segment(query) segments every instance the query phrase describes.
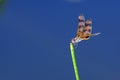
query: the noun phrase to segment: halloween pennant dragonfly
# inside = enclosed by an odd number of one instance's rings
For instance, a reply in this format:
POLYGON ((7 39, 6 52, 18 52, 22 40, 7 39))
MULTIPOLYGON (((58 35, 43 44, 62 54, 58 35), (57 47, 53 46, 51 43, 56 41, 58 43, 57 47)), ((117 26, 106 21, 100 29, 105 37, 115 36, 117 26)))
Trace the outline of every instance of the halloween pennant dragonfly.
POLYGON ((88 19, 86 21, 84 15, 80 15, 78 18, 78 29, 77 30, 76 37, 71 40, 71 43, 76 44, 83 40, 88 40, 91 36, 95 36, 101 34, 99 33, 93 33, 92 35, 92 20, 88 19))

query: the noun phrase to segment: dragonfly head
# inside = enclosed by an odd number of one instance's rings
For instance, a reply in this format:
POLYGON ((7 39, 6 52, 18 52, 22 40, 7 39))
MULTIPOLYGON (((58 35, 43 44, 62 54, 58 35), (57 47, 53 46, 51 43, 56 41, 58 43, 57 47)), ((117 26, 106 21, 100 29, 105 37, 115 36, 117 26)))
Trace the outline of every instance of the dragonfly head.
POLYGON ((72 38, 71 43, 74 43, 72 44, 76 43, 76 39, 74 38, 72 38))

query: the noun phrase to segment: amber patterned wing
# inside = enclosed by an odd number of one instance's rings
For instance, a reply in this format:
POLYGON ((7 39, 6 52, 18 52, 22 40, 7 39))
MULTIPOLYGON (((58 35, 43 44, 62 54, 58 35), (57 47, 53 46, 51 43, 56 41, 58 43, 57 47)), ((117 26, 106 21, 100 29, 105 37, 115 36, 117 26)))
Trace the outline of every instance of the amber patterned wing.
POLYGON ((83 30, 85 25, 85 20, 84 15, 80 15, 78 18, 78 27, 77 32, 77 36, 79 39, 82 35, 83 30))
POLYGON ((92 32, 92 20, 89 19, 85 21, 85 26, 83 30, 84 31, 82 32, 87 31, 90 33, 92 32))
POLYGON ((89 19, 85 21, 85 26, 83 30, 82 38, 85 40, 89 39, 92 31, 92 20, 89 19))

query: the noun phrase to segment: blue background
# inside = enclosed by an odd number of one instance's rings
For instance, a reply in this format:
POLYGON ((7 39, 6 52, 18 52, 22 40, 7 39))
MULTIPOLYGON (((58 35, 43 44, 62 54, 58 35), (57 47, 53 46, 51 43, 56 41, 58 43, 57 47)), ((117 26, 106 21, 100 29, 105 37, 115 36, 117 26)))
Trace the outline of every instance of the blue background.
POLYGON ((3 13, 0 17, 0 80, 75 80, 75 77, 70 53, 69 44, 72 38, 76 36, 77 27, 78 23, 78 17, 80 14, 84 14, 86 18, 91 18, 93 22, 93 32, 101 32, 101 35, 93 37, 86 41, 81 42, 76 50, 76 54, 77 62, 81 80, 120 80, 120 23, 120 0, 88 0, 80 2, 73 0, 72 2, 63 0, 8 0, 5 4, 4 8, 3 13))

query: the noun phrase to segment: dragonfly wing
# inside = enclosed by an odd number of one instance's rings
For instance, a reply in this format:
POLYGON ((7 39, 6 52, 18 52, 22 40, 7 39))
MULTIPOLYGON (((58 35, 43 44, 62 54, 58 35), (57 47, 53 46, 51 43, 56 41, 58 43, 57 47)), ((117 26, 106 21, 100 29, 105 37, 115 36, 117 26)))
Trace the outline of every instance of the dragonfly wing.
POLYGON ((84 15, 80 15, 78 18, 78 23, 77 36, 79 38, 81 38, 84 26, 85 26, 85 20, 84 15))
POLYGON ((78 18, 78 26, 77 33, 82 32, 85 25, 85 19, 83 15, 80 15, 78 18))
POLYGON ((92 20, 89 19, 85 21, 85 26, 83 30, 82 38, 85 40, 88 40, 90 37, 92 30, 92 20))
POLYGON ((87 32, 86 31, 90 33, 92 32, 92 20, 88 19, 85 21, 85 26, 83 32, 87 32))

